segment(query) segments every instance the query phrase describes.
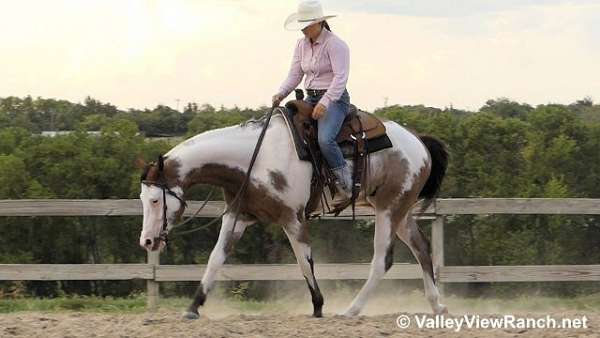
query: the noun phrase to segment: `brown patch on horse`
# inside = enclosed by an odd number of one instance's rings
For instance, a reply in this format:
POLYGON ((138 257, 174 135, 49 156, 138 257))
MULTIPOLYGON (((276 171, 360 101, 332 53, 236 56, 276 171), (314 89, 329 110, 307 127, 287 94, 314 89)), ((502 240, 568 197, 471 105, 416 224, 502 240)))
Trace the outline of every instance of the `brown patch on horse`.
POLYGON ((277 191, 282 192, 288 187, 287 181, 285 177, 280 171, 276 170, 269 170, 269 177, 273 186, 277 191))
POLYGON ((148 163, 145 167, 142 175, 140 180, 145 180, 165 184, 170 188, 180 185, 179 176, 179 169, 181 165, 179 161, 175 159, 167 159, 164 163, 164 167, 162 171, 160 171, 158 165, 154 162, 148 163))
POLYGON ((402 194, 403 186, 407 179, 409 174, 409 164, 407 160, 402 157, 401 153, 395 152, 389 152, 383 162, 385 165, 385 174, 380 179, 377 185, 375 196, 372 197, 376 208, 382 210, 389 209, 397 198, 402 194))
MULTIPOLYGON (((181 165, 178 160, 166 160, 162 171, 159 170, 158 165, 154 162, 146 164, 141 175, 141 180, 165 184, 170 188, 180 185, 179 176, 179 169, 181 165)), ((180 220, 185 210, 185 206, 182 202, 174 215, 176 222, 180 220)))
MULTIPOLYGON (((295 218, 295 211, 284 203, 280 198, 272 195, 264 185, 249 182, 244 196, 241 201, 240 212, 255 216, 260 222, 286 224, 295 218)), ((213 163, 208 163, 199 168, 194 169, 189 172, 182 181, 182 186, 184 190, 188 187, 195 184, 207 184, 219 186, 223 188, 225 193, 226 201, 229 205, 237 194, 245 178, 246 173, 238 168, 232 168, 225 165, 213 163)))
POLYGON ((435 284, 435 278, 432 259, 430 253, 430 243, 428 239, 412 218, 409 228, 410 235, 410 245, 418 251, 415 254, 419 262, 422 266, 422 270, 430 275, 435 284))
POLYGON ((403 220, 412 206, 416 203, 420 191, 426 182, 430 172, 430 164, 426 163, 421 169, 413 178, 413 186, 407 191, 403 192, 404 186, 408 180, 410 174, 408 161, 402 157, 401 153, 395 152, 389 154, 385 162, 389 169, 386 169, 386 174, 383 180, 386 185, 379 186, 373 199, 375 202, 375 207, 378 209, 391 211, 391 221, 393 225, 392 229, 394 233, 403 220))

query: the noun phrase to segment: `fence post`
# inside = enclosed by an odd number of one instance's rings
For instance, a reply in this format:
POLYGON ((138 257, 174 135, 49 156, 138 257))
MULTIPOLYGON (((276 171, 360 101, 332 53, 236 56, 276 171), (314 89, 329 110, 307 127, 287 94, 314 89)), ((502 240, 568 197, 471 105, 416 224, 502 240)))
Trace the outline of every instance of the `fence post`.
POLYGON ((437 215, 432 225, 432 255, 433 267, 436 283, 441 294, 443 295, 444 289, 442 282, 440 279, 440 273, 441 269, 444 265, 444 231, 445 215, 437 215))
POLYGON ((160 251, 150 251, 147 255, 147 264, 151 265, 153 270, 152 279, 147 280, 147 310, 156 310, 158 306, 159 296, 159 283, 155 281, 156 273, 156 268, 160 263, 160 251))

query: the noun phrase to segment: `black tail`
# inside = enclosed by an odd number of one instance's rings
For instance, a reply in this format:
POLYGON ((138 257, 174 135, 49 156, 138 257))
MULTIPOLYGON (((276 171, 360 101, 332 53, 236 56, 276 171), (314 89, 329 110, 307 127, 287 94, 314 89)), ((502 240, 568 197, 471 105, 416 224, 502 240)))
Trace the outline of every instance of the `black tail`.
POLYGON ((428 179, 423 188, 419 194, 419 198, 424 198, 425 200, 421 209, 421 213, 428 208, 439 191, 447 169, 448 161, 448 152, 444 143, 434 137, 427 135, 419 135, 419 137, 429 151, 432 160, 431 171, 428 179))

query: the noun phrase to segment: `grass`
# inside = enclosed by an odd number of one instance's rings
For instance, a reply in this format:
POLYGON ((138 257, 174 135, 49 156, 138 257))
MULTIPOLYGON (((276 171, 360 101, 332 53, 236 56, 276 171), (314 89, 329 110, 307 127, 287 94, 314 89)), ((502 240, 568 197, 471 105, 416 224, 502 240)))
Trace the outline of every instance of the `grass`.
POLYGON ((42 311, 46 312, 59 311, 81 311, 104 312, 130 312, 132 313, 145 311, 146 301, 144 296, 140 295, 135 297, 123 298, 76 296, 53 298, 27 298, 5 299, 0 300, 0 313, 6 313, 24 311, 42 311))
MULTIPOLYGON (((73 296, 54 298, 30 298, 0 299, 0 313, 8 313, 26 311, 57 312, 65 311, 114 313, 141 313, 146 311, 146 300, 145 295, 141 294, 133 297, 121 298, 86 296, 73 296)), ((242 313, 254 312, 258 312, 268 308, 280 308, 282 304, 248 300, 242 301, 231 299, 223 299, 222 305, 232 309, 237 310, 242 313)), ((188 306, 190 302, 190 298, 164 298, 160 300, 160 309, 180 311, 188 306)))
MULTIPOLYGON (((531 296, 522 296, 509 299, 489 298, 464 298, 452 296, 444 298, 444 302, 453 313, 507 313, 551 311, 553 312, 572 311, 600 312, 600 293, 570 298, 531 296)), ((30 298, 0 299, 0 313, 9 313, 25 311, 54 312, 74 311, 81 312, 124 313, 142 313, 146 311, 146 299, 144 294, 140 294, 127 298, 119 298, 87 296, 74 296, 54 298, 30 298)), ((288 300, 270 301, 238 300, 232 298, 216 297, 211 303, 238 313, 281 313, 292 312, 297 307, 300 300, 292 301, 288 300)), ((167 310, 180 311, 189 305, 190 298, 162 298, 160 302, 160 310, 167 310)), ((395 300, 394 304, 405 304, 405 309, 396 309, 400 311, 420 311, 415 308, 411 308, 410 303, 424 303, 423 294, 409 294, 399 303, 395 300)), ((373 303, 379 303, 374 298, 373 303)), ((302 299, 303 304, 307 299, 302 299)))

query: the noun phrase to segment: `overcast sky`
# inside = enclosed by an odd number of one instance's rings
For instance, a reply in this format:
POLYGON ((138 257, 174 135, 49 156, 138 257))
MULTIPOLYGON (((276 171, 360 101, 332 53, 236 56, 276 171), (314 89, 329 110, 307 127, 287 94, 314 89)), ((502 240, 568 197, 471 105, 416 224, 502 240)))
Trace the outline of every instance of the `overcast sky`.
MULTIPOLYGON (((295 42, 302 33, 283 31, 283 20, 296 9, 297 0, 105 0, 99 1, 61 0, 0 0, 0 97, 28 95, 59 98, 79 102, 87 96, 115 104, 122 109, 152 107, 159 104, 182 107, 185 102, 209 103, 215 105, 256 107, 269 104, 270 99, 286 76, 295 42)), ((331 29, 350 45, 351 65, 348 89, 354 104, 369 110, 383 106, 386 96, 389 104, 421 104, 443 108, 447 106, 476 110, 491 98, 505 97, 535 105, 548 102, 569 103, 587 96, 600 101, 600 0, 322 0, 325 12, 339 16, 330 20, 331 29)))

